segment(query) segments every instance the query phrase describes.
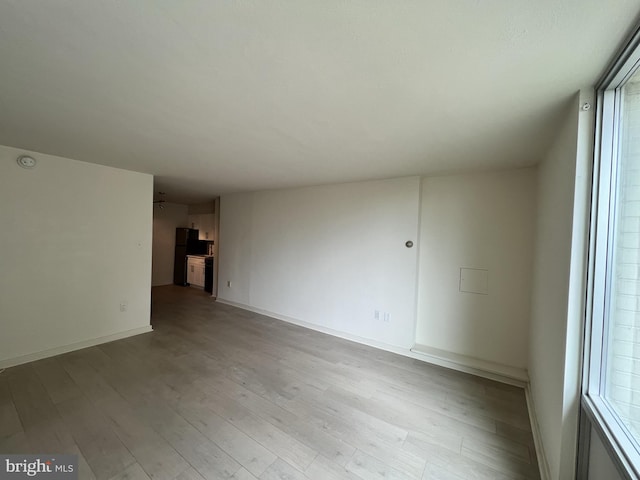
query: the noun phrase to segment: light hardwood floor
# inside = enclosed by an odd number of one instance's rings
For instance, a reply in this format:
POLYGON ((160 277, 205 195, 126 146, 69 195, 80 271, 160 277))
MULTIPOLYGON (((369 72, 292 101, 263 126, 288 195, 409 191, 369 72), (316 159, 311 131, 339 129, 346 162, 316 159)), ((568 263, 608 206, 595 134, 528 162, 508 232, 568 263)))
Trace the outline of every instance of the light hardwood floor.
POLYGON ((164 479, 168 480, 235 479, 447 479, 539 479, 538 470, 523 390, 349 342, 218 303, 196 289, 169 286, 154 289, 153 318, 154 332, 8 369, 0 375, 0 453, 78 453, 81 479, 164 479))

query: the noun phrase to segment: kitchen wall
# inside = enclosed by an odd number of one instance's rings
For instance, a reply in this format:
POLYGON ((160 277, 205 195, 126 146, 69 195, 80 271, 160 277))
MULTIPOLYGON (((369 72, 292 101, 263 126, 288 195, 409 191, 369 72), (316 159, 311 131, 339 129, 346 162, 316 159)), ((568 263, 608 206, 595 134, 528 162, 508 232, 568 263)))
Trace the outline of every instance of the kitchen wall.
POLYGON ((215 204, 216 203, 213 201, 195 204, 190 204, 188 207, 188 215, 199 214, 211 214, 215 213, 215 204))
POLYGON ((24 150, 0 146, 0 243, 0 315, 1 323, 0 346, 0 367, 31 360, 35 358, 150 330, 150 308, 152 229, 152 176, 39 153, 30 153, 39 163, 33 170, 21 169, 15 160, 24 150))
POLYGON ((179 204, 169 203, 163 203, 164 209, 154 206, 153 215, 153 240, 152 273, 152 285, 155 286, 173 284, 174 261, 176 228, 186 228, 188 225, 188 206, 179 204))
POLYGON ((408 349, 413 345, 415 324, 415 307, 420 181, 418 177, 228 195, 221 197, 220 216, 220 261, 218 299, 269 313, 323 330, 369 341, 408 349), (412 249, 405 246, 407 239, 417 244, 412 249))
POLYGON ((576 96, 570 104, 563 127, 558 133, 555 143, 539 166, 538 188, 537 231, 535 243, 532 308, 529 348, 529 370, 532 403, 542 439, 551 479, 574 478, 577 438, 580 371, 585 288, 587 237, 593 137, 593 111, 580 111, 579 106, 586 102, 594 102, 592 92, 586 91, 576 96))
POLYGON ((416 344, 522 369, 526 369, 527 359, 533 243, 535 225, 536 169, 528 168, 487 173, 423 178, 422 184, 420 258, 416 344), (488 283, 486 294, 461 292, 460 280, 462 267, 485 270, 488 283))

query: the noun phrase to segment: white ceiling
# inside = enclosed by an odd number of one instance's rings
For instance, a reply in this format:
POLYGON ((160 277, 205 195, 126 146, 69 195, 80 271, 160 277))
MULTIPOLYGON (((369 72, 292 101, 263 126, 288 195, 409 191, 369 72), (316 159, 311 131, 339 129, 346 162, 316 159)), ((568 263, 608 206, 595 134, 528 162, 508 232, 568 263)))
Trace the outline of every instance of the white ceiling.
POLYGON ((569 99, 579 88, 593 86, 639 17, 639 0, 479 0, 363 1, 327 0, 304 1, 192 0, 5 0, 0 3, 0 144, 156 174, 156 190, 167 191, 167 201, 193 203, 227 192, 465 170, 534 165, 546 151, 569 99))

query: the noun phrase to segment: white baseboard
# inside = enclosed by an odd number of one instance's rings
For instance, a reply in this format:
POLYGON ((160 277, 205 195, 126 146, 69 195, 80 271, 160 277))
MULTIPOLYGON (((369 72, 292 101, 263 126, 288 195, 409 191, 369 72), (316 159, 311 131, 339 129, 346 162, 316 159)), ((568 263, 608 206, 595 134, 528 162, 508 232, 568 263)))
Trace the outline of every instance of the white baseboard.
POLYGON ((86 340, 70 344, 61 346, 46 350, 8 359, 0 360, 0 368, 2 369, 54 356, 85 348, 141 334, 153 331, 151 325, 146 326, 96 338, 86 340))
POLYGON ((399 354, 405 355, 408 349, 368 339, 311 323, 303 321, 293 317, 279 314, 237 302, 224 299, 218 297, 216 301, 220 303, 256 313, 289 323, 327 334, 340 338, 362 344, 399 354))
POLYGON ((410 350, 414 353, 420 356, 424 360, 438 365, 472 374, 523 388, 527 385, 529 380, 527 371, 523 369, 459 354, 423 345, 417 344, 410 350))
POLYGON ((535 407, 529 384, 525 388, 525 395, 531 427, 540 473, 541 480, 550 480, 550 471, 543 444, 535 407))
POLYGON ((524 388, 528 381, 528 376, 525 370, 454 354, 434 349, 425 350, 429 347, 415 346, 411 348, 400 347, 357 336, 290 317, 240 303, 223 299, 218 296, 217 302, 246 310, 297 325, 344 339, 419 360, 429 363, 486 378, 518 387, 524 388))

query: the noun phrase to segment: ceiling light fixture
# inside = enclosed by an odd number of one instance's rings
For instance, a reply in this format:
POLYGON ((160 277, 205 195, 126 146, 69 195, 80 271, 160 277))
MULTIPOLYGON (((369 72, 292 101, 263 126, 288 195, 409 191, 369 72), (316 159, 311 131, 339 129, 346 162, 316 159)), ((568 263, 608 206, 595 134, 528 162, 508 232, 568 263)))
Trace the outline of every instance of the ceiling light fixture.
POLYGON ((22 155, 17 158, 17 164, 21 167, 27 169, 31 169, 35 167, 37 162, 36 161, 33 157, 26 155, 22 155))
POLYGON ((161 197, 159 200, 153 201, 153 204, 157 204, 159 209, 161 209, 161 210, 165 208, 164 203, 166 202, 164 199, 165 192, 158 192, 158 196, 159 194, 161 197))

